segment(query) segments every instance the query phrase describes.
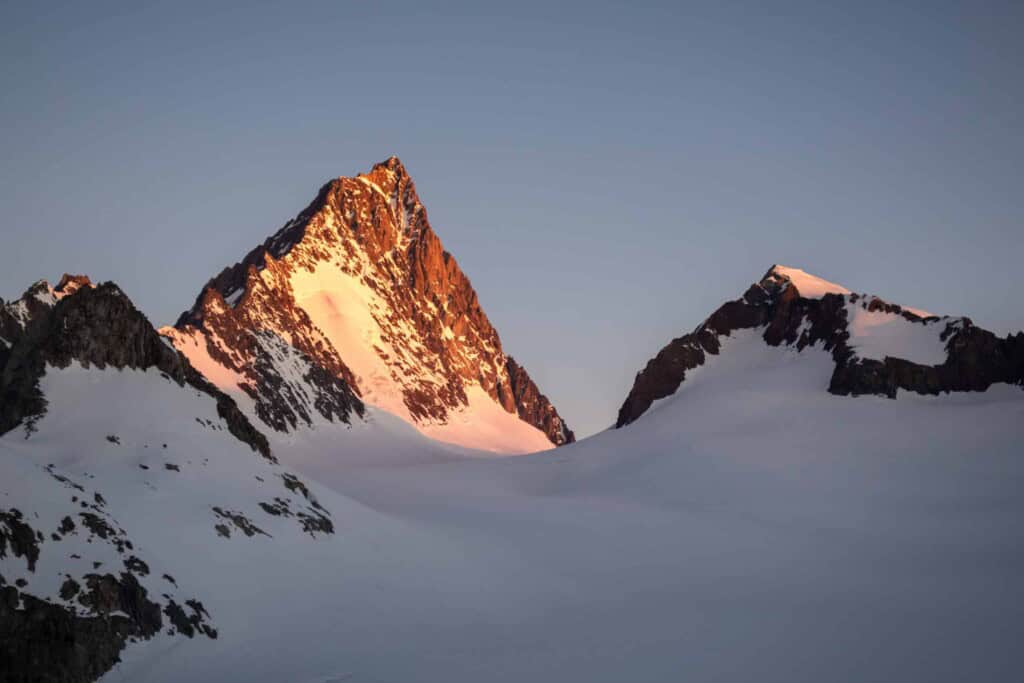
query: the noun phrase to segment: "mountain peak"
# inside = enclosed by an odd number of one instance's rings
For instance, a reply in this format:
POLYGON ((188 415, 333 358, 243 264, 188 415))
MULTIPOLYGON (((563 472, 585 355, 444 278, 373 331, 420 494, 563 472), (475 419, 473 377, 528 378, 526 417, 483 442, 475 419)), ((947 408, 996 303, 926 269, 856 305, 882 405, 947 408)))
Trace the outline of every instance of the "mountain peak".
POLYGON ((85 287, 93 287, 91 280, 86 275, 73 275, 65 273, 56 287, 52 287, 46 279, 40 279, 31 285, 18 300, 5 303, 0 299, 0 340, 9 345, 26 331, 38 319, 54 307, 62 299, 85 287))
POLYGON ((791 286, 795 288, 799 296, 810 299, 820 298, 827 294, 851 294, 850 290, 840 285, 816 276, 800 269, 779 264, 775 264, 767 272, 761 281, 762 286, 770 284, 776 286, 791 286))
MULTIPOLYGON (((433 230, 403 163, 394 155, 363 174, 337 178, 324 185, 310 205, 238 263, 211 279, 191 310, 183 314, 176 325, 179 334, 170 336, 197 366, 209 367, 229 384, 256 358, 247 339, 251 334, 270 335, 349 385, 364 401, 401 417, 430 437, 468 447, 503 452, 532 452, 573 441, 572 433, 523 368, 504 354, 498 333, 487 318, 469 280, 433 230), (229 374, 212 369, 227 366, 229 374)), ((252 399, 252 381, 243 384, 252 399)))
POLYGON ((66 296, 74 292, 83 287, 91 287, 93 283, 87 275, 64 273, 54 291, 66 296))
POLYGON ((371 173, 380 170, 385 170, 393 172, 397 175, 404 176, 408 175, 404 166, 399 157, 392 155, 385 160, 374 164, 371 173))
POLYGON ((968 318, 939 317, 920 310, 889 303, 878 297, 854 292, 799 269, 776 264, 740 298, 723 304, 694 331, 672 340, 637 375, 632 388, 620 410, 616 426, 620 428, 640 418, 656 401, 673 395, 691 372, 722 352, 723 345, 738 333, 753 334, 770 347, 787 347, 798 354, 811 347, 830 354, 833 367, 826 391, 836 395, 879 395, 895 399, 901 391, 929 395, 952 392, 985 391, 994 383, 1024 385, 1024 334, 1002 338, 973 325, 968 318))

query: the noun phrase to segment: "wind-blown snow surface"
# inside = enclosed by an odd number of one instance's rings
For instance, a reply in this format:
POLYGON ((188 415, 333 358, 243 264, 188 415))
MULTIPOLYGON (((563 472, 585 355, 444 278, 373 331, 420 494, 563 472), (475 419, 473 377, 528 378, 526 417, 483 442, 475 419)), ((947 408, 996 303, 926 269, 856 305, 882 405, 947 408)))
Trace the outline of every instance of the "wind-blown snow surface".
MULTIPOLYGON (((216 640, 161 637, 129 648, 105 681, 445 681, 449 683, 489 681, 1013 681, 1024 667, 1020 643, 1024 607, 1022 514, 1024 391, 1001 384, 980 395, 839 398, 824 392, 833 365, 826 352, 768 347, 752 329, 723 341, 726 348, 634 424, 537 457, 481 458, 432 443, 392 416, 375 412, 367 423, 299 431, 271 443, 283 466, 297 471, 333 518, 336 534, 312 539, 252 510, 261 460, 233 446, 222 453, 194 444, 193 463, 179 475, 161 472, 154 491, 131 484, 136 465, 84 447, 80 424, 59 413, 102 422, 86 401, 57 401, 28 442, 16 431, 0 439, 3 457, 31 457, 89 471, 128 531, 205 604, 221 636, 216 640), (207 514, 210 499, 241 507, 274 537, 218 539, 207 514)), ((155 424, 139 424, 126 404, 122 438, 136 444, 155 424)))

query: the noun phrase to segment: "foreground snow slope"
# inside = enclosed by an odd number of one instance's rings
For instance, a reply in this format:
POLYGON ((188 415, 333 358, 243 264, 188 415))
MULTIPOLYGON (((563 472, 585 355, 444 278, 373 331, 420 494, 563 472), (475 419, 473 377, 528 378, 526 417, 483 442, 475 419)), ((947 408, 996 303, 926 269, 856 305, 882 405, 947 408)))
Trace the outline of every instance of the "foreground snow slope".
POLYGON ((545 455, 505 458, 439 443, 399 417, 354 401, 342 380, 315 370, 307 355, 255 332, 252 354, 274 364, 255 380, 289 387, 289 399, 259 408, 259 394, 235 393, 238 404, 205 382, 112 284, 81 288, 61 298, 30 296, 21 316, 8 315, 0 385, 0 477, 0 680, 28 680, 59 665, 76 680, 124 681, 871 681, 1013 680, 1024 665, 1018 646, 1024 614, 1024 535, 1020 534, 1024 390, 1012 383, 1022 335, 998 339, 960 319, 923 320, 876 300, 828 291, 807 299, 788 276, 775 268, 740 301, 729 303, 645 373, 659 392, 653 370, 687 367, 623 427, 545 455), (892 368, 896 380, 883 396, 829 394, 838 368, 892 368), (948 360, 941 366, 896 365, 887 348, 928 351, 918 340, 945 332, 948 360), (937 395, 904 390, 929 372, 958 390, 937 395), (885 362, 868 366, 857 340, 885 340, 885 362), (243 414, 288 424, 262 435, 243 414))
MULTIPOLYGON (((260 652, 288 651, 289 644, 276 651, 264 638, 281 639, 280 628, 308 647, 314 645, 306 622, 321 630, 344 618, 358 591, 369 590, 378 611, 415 606, 420 591, 407 569, 412 558, 423 571, 462 583, 466 572, 486 575, 486 567, 469 567, 454 545, 321 486, 253 452, 228 433, 209 396, 176 384, 156 371, 85 368, 75 364, 65 369, 49 368, 41 383, 48 410, 29 430, 15 429, 0 438, 0 501, 43 534, 35 563, 10 552, 0 557, 0 575, 28 595, 66 606, 86 618, 94 614, 73 596, 60 593, 68 577, 84 588, 89 573, 119 575, 135 556, 147 566, 137 577, 145 592, 161 609, 171 601, 199 600, 214 631, 211 638, 183 638, 168 622, 144 645, 135 638, 121 655, 137 662, 129 675, 118 669, 110 674, 110 680, 183 680, 181 659, 216 662, 198 680, 226 680, 232 676, 214 673, 243 655, 261 670, 239 680, 292 680, 292 662, 263 661, 260 652), (109 541, 87 530, 84 515, 98 515, 117 534, 109 541), (74 530, 49 538, 65 516, 75 521, 74 530), (119 538, 128 542, 128 550, 113 547, 119 538), (327 542, 335 534, 345 536, 342 543, 327 542)), ((429 441, 393 416, 373 414, 353 428, 335 426, 333 448, 361 448, 351 456, 379 458, 372 448, 406 461, 436 462, 458 456, 440 449, 432 454, 429 441)), ((333 662, 335 647, 322 639, 317 647, 333 662)), ((434 590, 443 590, 445 578, 432 582, 434 590)), ((327 441, 309 444, 322 450, 327 441)))
MULTIPOLYGON (((179 514, 170 533, 156 514, 138 516, 133 534, 159 533, 162 555, 189 584, 206 586, 204 601, 221 632, 218 640, 157 639, 131 647, 106 681, 639 681, 918 681, 1012 680, 1024 667, 1019 644, 1024 613, 1024 538, 1018 526, 1022 515, 1024 391, 998 383, 982 394, 851 398, 826 394, 832 358, 817 348, 768 347, 753 329, 723 339, 724 351, 693 372, 676 395, 661 401, 633 424, 546 455, 495 459, 395 447, 390 458, 366 457, 381 432, 406 439, 393 423, 343 427, 332 441, 321 428, 271 443, 283 466, 298 471, 333 517, 336 533, 299 544, 268 524, 272 537, 218 539, 201 514, 179 514)), ((217 488, 233 474, 195 466, 195 486, 217 488)), ((62 448, 56 435, 47 450, 62 448)))

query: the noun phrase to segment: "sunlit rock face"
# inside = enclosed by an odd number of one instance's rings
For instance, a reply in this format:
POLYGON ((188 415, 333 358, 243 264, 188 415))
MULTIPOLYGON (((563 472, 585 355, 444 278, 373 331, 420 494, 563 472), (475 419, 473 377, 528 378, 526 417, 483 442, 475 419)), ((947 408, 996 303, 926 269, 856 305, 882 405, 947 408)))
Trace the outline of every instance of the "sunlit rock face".
POLYGON ((574 441, 573 434, 524 369, 503 352, 499 335, 486 316, 469 281, 431 227, 410 175, 394 156, 363 175, 334 179, 322 187, 311 205, 239 262, 221 272, 206 285, 192 308, 164 333, 199 369, 224 390, 246 393, 259 417, 276 430, 290 430, 314 423, 318 416, 348 420, 350 413, 361 414, 363 401, 399 416, 432 438, 472 448, 511 453, 542 450, 574 441), (322 389, 279 367, 290 354, 309 360, 306 373, 321 372, 321 385, 333 378, 351 389, 351 397, 322 400, 322 389))
POLYGON ((619 411, 617 428, 638 420, 656 401, 675 394, 691 372, 705 364, 708 355, 719 355, 722 340, 738 330, 761 329, 763 341, 770 346, 786 345, 798 351, 817 346, 831 353, 835 368, 825 390, 838 395, 879 395, 896 399, 900 390, 924 394, 985 390, 995 383, 1024 384, 1024 332, 1002 338, 974 325, 967 317, 936 316, 923 310, 891 304, 875 296, 858 293, 795 268, 775 265, 739 299, 725 303, 694 331, 671 341, 637 374, 633 387, 619 411))

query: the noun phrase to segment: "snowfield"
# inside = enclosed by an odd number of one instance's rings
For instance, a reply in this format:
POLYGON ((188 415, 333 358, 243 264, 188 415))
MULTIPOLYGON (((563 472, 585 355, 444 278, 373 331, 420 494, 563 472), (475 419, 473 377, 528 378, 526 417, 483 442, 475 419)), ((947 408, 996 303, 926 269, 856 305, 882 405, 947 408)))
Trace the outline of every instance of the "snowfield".
POLYGON ((941 336, 942 332, 952 320, 948 318, 936 318, 925 321, 909 321, 901 315, 880 310, 874 311, 866 310, 866 302, 863 298, 860 302, 846 302, 848 326, 850 336, 849 343, 858 357, 883 360, 887 357, 900 358, 923 365, 942 365, 947 359, 946 345, 941 336))
MULTIPOLYGON (((1024 672, 1024 537, 1019 524, 1024 515, 1024 390, 1003 384, 975 394, 845 398, 825 392, 833 364, 821 350, 766 346, 755 329, 724 339, 724 349, 633 424, 548 453, 504 458, 432 442, 397 417, 373 410, 367 421, 269 435, 279 466, 267 462, 218 428, 211 400, 150 373, 71 369, 47 373, 43 387, 52 404, 28 440, 20 428, 0 438, 2 501, 30 516, 52 504, 42 490, 63 492, 42 466, 97 489, 157 576, 170 572, 183 593, 201 598, 220 636, 216 639, 162 636, 129 646, 104 681, 493 682, 750 681, 1011 681, 1024 672), (279 494, 282 473, 296 473, 332 518, 335 533, 309 536, 293 520, 266 515, 257 504, 279 494), (242 512, 267 534, 218 536, 211 505, 242 512), (180 473, 163 469, 164 460, 180 465, 180 473)), ((51 590, 55 543, 45 543, 40 561, 39 589, 51 590)), ((24 561, 6 558, 0 569, 9 580, 24 574, 24 561)))

